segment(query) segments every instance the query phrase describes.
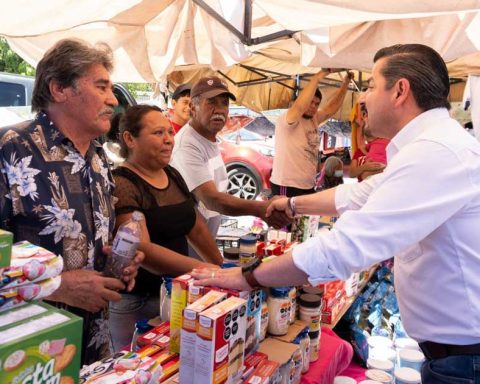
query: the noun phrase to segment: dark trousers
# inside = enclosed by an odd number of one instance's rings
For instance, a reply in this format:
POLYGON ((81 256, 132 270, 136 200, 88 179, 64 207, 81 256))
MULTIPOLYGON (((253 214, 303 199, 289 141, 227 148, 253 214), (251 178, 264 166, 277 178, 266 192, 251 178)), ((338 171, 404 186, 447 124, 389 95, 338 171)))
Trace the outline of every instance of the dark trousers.
POLYGON ((313 188, 309 189, 301 189, 293 187, 281 186, 278 185, 272 182, 271 183, 271 191, 273 196, 278 195, 286 196, 288 197, 292 197, 310 194, 314 193, 315 191, 313 188))
POLYGON ((457 356, 451 356, 438 359, 426 360, 423 365, 421 374, 422 378, 422 384, 480 384, 480 355, 461 355, 457 356))

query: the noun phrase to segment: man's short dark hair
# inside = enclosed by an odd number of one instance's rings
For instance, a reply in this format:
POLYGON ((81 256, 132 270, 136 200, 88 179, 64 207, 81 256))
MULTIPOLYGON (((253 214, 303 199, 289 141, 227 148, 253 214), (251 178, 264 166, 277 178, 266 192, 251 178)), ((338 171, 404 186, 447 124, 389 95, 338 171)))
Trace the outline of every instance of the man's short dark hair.
POLYGON ((91 46, 85 41, 78 39, 63 39, 56 43, 53 47, 48 50, 38 64, 36 70, 36 75, 32 98, 32 111, 38 111, 45 110, 53 100, 49 86, 53 79, 63 87, 67 87, 75 85, 75 81, 86 73, 91 66, 95 64, 101 64, 110 72, 113 68, 113 56, 110 47, 104 43, 100 43, 95 46, 91 46))
POLYGON ((439 54, 433 49, 427 46, 420 44, 400 44, 380 49, 376 54, 374 58, 374 62, 386 57, 385 63, 381 71, 387 82, 387 89, 390 89, 399 79, 404 78, 409 81, 413 96, 418 106, 424 111, 436 108, 450 108, 450 104, 448 98, 450 86, 447 67, 439 54))

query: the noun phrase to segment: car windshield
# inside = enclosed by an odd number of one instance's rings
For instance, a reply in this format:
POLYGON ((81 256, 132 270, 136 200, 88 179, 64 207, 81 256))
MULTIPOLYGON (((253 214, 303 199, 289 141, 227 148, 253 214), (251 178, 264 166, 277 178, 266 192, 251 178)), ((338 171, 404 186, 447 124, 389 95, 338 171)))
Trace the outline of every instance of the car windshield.
POLYGON ((223 139, 229 141, 236 141, 237 136, 240 136, 240 140, 243 141, 265 141, 264 137, 256 133, 242 128, 243 129, 223 135, 223 139))

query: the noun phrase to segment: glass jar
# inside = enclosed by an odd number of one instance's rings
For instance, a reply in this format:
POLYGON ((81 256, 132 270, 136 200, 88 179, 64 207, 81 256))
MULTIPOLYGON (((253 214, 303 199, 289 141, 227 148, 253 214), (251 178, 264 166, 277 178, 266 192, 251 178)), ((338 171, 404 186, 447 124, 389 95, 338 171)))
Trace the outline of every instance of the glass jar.
POLYGON ((318 295, 310 294, 302 294, 299 299, 299 304, 300 308, 299 313, 300 320, 306 321, 311 332, 315 332, 320 330, 321 308, 321 299, 318 295))
POLYGON ((239 251, 239 262, 241 265, 249 263, 256 255, 256 247, 257 237, 250 235, 247 235, 240 237, 239 244, 240 242, 239 251))
POLYGON ((270 288, 269 295, 267 301, 269 315, 268 328, 268 333, 279 336, 280 335, 285 335, 288 331, 290 315, 291 302, 288 296, 289 291, 289 287, 279 287, 275 288, 270 288))

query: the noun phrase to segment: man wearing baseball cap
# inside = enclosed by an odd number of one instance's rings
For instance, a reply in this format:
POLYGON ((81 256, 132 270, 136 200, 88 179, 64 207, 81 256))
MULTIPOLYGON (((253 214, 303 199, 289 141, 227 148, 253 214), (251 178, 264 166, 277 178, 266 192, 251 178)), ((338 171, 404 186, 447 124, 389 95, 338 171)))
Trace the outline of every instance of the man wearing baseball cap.
MULTIPOLYGON (((265 219, 266 207, 270 205, 268 201, 256 201, 240 199, 226 193, 228 184, 227 172, 216 139, 216 134, 225 126, 229 113, 229 99, 235 100, 235 96, 229 91, 226 82, 215 76, 201 78, 191 89, 191 119, 175 137, 175 143, 172 155, 171 165, 181 173, 187 184, 190 191, 192 191, 199 202, 199 210, 205 218, 213 236, 216 237, 221 219, 221 214, 233 216, 252 215, 265 219)), ((269 218, 269 225, 282 226, 288 221, 285 215, 279 214, 269 218)))
POLYGON ((178 86, 173 93, 171 99, 171 103, 173 110, 173 115, 170 119, 171 124, 175 132, 175 134, 179 132, 182 127, 187 123, 190 117, 190 99, 191 84, 185 83, 178 86))

